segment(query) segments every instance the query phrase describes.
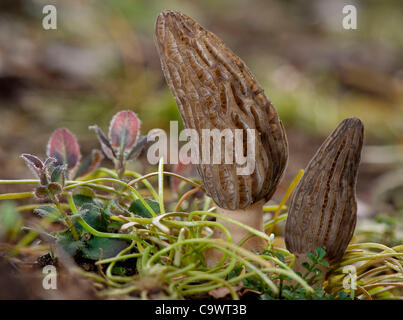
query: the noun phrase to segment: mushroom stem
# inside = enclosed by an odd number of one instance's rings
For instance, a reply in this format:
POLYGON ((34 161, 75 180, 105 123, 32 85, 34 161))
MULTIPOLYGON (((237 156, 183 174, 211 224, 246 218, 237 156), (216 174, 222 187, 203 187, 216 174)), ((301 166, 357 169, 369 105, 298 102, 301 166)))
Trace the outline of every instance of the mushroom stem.
MULTIPOLYGON (((230 210, 217 207, 217 212, 220 216, 232 219, 264 233, 263 224, 263 206, 266 200, 261 200, 244 209, 230 210)), ((232 237, 232 241, 235 245, 247 237, 251 236, 251 233, 245 229, 228 221, 218 218, 217 217, 217 222, 223 225, 228 230, 232 237)), ((242 247, 250 251, 262 252, 267 243, 264 239, 257 236, 252 236, 247 241, 242 244, 242 247)), ((214 267, 224 255, 219 250, 213 249, 207 250, 205 255, 206 261, 208 267, 214 267)), ((215 228, 214 231, 214 238, 228 239, 222 229, 215 228)))

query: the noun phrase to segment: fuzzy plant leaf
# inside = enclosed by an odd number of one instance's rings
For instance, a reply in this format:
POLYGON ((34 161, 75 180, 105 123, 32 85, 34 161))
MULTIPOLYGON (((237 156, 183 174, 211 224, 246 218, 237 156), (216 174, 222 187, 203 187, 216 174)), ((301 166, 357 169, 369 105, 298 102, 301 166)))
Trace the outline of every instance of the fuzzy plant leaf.
POLYGON ((115 150, 119 150, 120 155, 124 152, 130 152, 133 147, 135 146, 139 136, 140 121, 133 111, 120 111, 112 118, 109 129, 109 140, 112 146, 115 150))
POLYGON ((59 165, 54 168, 51 174, 51 181, 55 183, 60 183, 63 187, 65 182, 67 171, 67 165, 65 164, 61 165, 59 165))
POLYGON ((63 191, 62 187, 59 183, 53 182, 51 184, 50 182, 48 186, 47 187, 49 192, 53 195, 59 194, 63 191))
MULTIPOLYGON (((78 215, 82 216, 86 223, 95 229, 102 232, 109 232, 112 230, 119 230, 121 223, 116 223, 115 221, 111 221, 110 218, 114 215, 111 211, 112 204, 113 206, 115 201, 110 201, 105 204, 101 202, 96 199, 83 195, 75 195, 73 196, 76 206, 80 208, 78 215)), ((77 229, 84 233, 87 233, 77 221, 75 224, 77 229)))
POLYGON ((34 193, 36 198, 44 200, 45 199, 49 199, 49 194, 47 186, 40 186, 36 188, 35 187, 34 193))
POLYGON ((127 242, 123 240, 97 237, 94 237, 87 241, 87 246, 81 249, 83 257, 93 260, 105 259, 113 257, 117 255, 117 254, 128 246, 127 242))
POLYGON ((78 192, 73 195, 73 199, 76 206, 80 208, 81 207, 85 204, 92 204, 98 206, 98 207, 102 207, 102 202, 96 199, 95 197, 95 193, 90 189, 85 188, 81 188, 77 190, 74 192, 78 192))
POLYGON ((36 214, 37 214, 42 217, 48 217, 52 219, 54 221, 58 221, 63 220, 63 217, 59 211, 55 208, 49 205, 44 205, 36 208, 35 208, 33 212, 36 214))
POLYGON ((97 125, 94 125, 89 127, 90 130, 94 130, 96 132, 98 140, 101 146, 102 150, 108 159, 113 160, 115 159, 115 151, 114 151, 110 142, 103 132, 97 125))
POLYGON ((140 154, 143 150, 144 148, 147 144, 147 136, 144 136, 140 137, 137 143, 127 155, 126 158, 126 160, 135 160, 140 154))
POLYGON ((22 154, 21 157, 24 160, 28 167, 37 178, 40 179, 40 183, 43 185, 47 184, 45 172, 44 167, 45 169, 45 167, 42 161, 37 157, 33 155, 29 154, 22 154))
POLYGON ((55 158, 57 161, 57 165, 61 165, 66 164, 69 171, 70 171, 76 168, 78 164, 81 157, 80 149, 77 140, 71 132, 67 129, 63 128, 55 131, 52 135, 48 143, 47 152, 47 156, 55 158))
POLYGON ((44 167, 47 168, 51 168, 53 166, 57 166, 57 159, 56 159, 53 157, 47 157, 44 162, 44 167))
MULTIPOLYGON (((93 203, 84 203, 78 212, 78 215, 81 215, 83 219, 84 219, 86 223, 95 229, 101 231, 106 231, 107 224, 101 213, 102 208, 93 203)), ((78 230, 82 230, 84 231, 81 225, 77 224, 77 228, 78 230)))
POLYGON ((71 256, 75 256, 79 251, 85 247, 85 242, 83 241, 75 241, 72 236, 70 232, 66 231, 65 231, 60 234, 56 235, 57 240, 56 241, 59 246, 67 253, 71 256))
MULTIPOLYGON (((146 207, 143 204, 139 199, 135 199, 137 200, 134 200, 129 208, 129 211, 133 213, 142 217, 148 218, 152 218, 153 217, 146 207)), ((159 214, 160 212, 160 207, 158 202, 151 199, 144 199, 147 204, 153 209, 155 213, 159 214)))
POLYGON ((103 153, 99 150, 94 149, 96 150, 92 150, 91 154, 82 161, 75 175, 75 178, 85 176, 93 172, 100 164, 104 157, 103 153))

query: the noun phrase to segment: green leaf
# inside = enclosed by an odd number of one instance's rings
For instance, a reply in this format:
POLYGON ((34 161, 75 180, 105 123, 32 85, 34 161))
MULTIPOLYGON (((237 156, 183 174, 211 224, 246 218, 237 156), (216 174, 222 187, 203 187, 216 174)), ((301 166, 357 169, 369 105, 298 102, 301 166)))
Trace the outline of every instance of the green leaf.
POLYGON ((127 271, 126 268, 119 266, 114 266, 112 270, 112 272, 114 275, 118 275, 122 276, 126 275, 127 271))
POLYGON ((329 263, 325 260, 321 260, 319 261, 318 262, 318 263, 328 268, 329 267, 329 263))
MULTIPOLYGON (((96 198, 96 193, 90 188, 85 186, 81 186, 76 188, 75 188, 73 192, 73 198, 75 202, 80 202, 80 200, 86 202, 91 202, 91 200, 89 198, 96 198), (88 197, 86 198, 81 199, 80 196, 81 196, 88 197)), ((78 205, 78 203, 75 204, 78 205)))
POLYGON ((264 254, 269 254, 274 256, 280 260, 281 262, 285 262, 285 257, 282 253, 271 250, 266 249, 263 253, 264 254))
POLYGON ((114 200, 111 200, 107 202, 107 203, 104 207, 102 211, 102 216, 103 214, 104 219, 111 219, 109 218, 115 215, 111 212, 111 207, 116 204, 114 200))
POLYGON ((316 268, 314 268, 313 271, 316 275, 318 275, 322 274, 322 271, 320 269, 316 268))
POLYGON ((281 262, 285 262, 285 256, 281 253, 273 251, 273 255, 277 257, 281 262))
MULTIPOLYGON (((139 199, 135 199, 132 203, 129 209, 129 211, 134 213, 135 214, 145 218, 151 218, 153 217, 146 207, 143 204, 139 199)), ((157 214, 161 213, 160 212, 160 207, 158 202, 154 200, 145 198, 145 201, 154 211, 157 214)))
POLYGON ((74 203, 75 203, 77 207, 81 207, 85 204, 89 204, 88 203, 92 204, 101 208, 103 206, 102 202, 88 195, 82 194, 74 194, 73 197, 74 203))
POLYGON ((228 280, 229 280, 240 275, 243 269, 241 265, 237 265, 228 275, 228 280))
POLYGON ((109 232, 114 232, 118 231, 123 224, 123 223, 118 221, 114 221, 110 219, 112 216, 116 216, 111 212, 111 207, 116 204, 114 200, 110 200, 106 205, 101 212, 101 217, 104 221, 106 225, 106 231, 109 232))
POLYGON ((307 258, 309 258, 312 262, 316 262, 317 259, 315 255, 314 254, 309 252, 309 253, 306 254, 307 258))
POLYGON ((106 238, 98 237, 94 237, 87 241, 87 247, 81 249, 83 257, 94 260, 111 258, 117 255, 117 254, 128 246, 128 244, 125 240, 106 238))
POLYGON ((260 296, 260 300, 274 300, 277 298, 272 296, 272 295, 266 293, 261 295, 260 296))
MULTIPOLYGON (((87 196, 79 194, 81 195, 75 195, 74 198, 75 203, 80 205, 80 209, 78 212, 89 225, 95 229, 102 232, 113 232, 118 231, 123 223, 116 221, 110 220, 110 217, 115 215, 111 211, 112 204, 114 206, 114 200, 110 201, 105 205, 101 202, 97 200, 87 196)), ((83 227, 75 220, 75 227, 83 233, 87 233, 83 227)))
POLYGON ((316 288, 315 291, 315 295, 319 297, 323 297, 325 295, 325 291, 321 288, 316 288))
POLYGON ((326 253, 326 252, 323 248, 319 247, 318 246, 315 250, 316 254, 317 255, 319 260, 323 259, 325 257, 326 253))
POLYGON ((59 211, 55 208, 51 206, 47 205, 43 205, 36 208, 32 211, 42 217, 51 217, 53 221, 58 221, 63 220, 63 217, 59 211))
POLYGON ((53 169, 51 176, 51 181, 54 182, 60 183, 61 185, 65 185, 64 184, 65 175, 67 170, 67 165, 65 164, 57 166, 53 169))
POLYGON ((347 292, 343 291, 340 291, 338 294, 338 299, 341 300, 350 300, 350 299, 347 292))
POLYGON ((308 270, 310 269, 310 265, 306 262, 304 262, 300 265, 303 267, 308 270))
MULTIPOLYGON (((81 208, 78 213, 85 221, 89 225, 95 229, 102 232, 106 231, 107 227, 107 222, 103 217, 101 211, 102 213, 102 208, 100 208, 92 203, 85 203, 85 204, 81 206, 81 208)), ((82 226, 80 229, 83 230, 82 226)))
POLYGON ((75 241, 72 237, 70 232, 63 235, 59 235, 57 241, 58 244, 71 256, 75 256, 78 252, 81 249, 85 247, 85 245, 83 241, 75 241))

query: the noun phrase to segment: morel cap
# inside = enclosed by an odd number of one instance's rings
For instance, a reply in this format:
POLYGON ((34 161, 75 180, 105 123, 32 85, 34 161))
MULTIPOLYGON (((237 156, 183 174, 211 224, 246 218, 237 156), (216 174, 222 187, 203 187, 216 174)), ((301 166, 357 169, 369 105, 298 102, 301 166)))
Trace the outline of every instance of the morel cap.
POLYGON ((356 190, 357 175, 363 141, 363 123, 357 118, 349 118, 342 121, 324 142, 309 163, 301 180, 295 190, 291 199, 285 232, 285 240, 287 248, 294 253, 303 253, 312 252, 317 246, 326 249, 328 260, 337 260, 342 257, 353 235, 357 219, 356 190))
POLYGON ((282 176, 288 160, 288 144, 284 129, 276 110, 242 60, 238 57, 215 35, 202 27, 188 16, 175 11, 164 11, 157 18, 155 30, 155 39, 165 77, 174 97, 186 128, 197 129, 200 141, 200 156, 202 152, 202 129, 231 130, 236 138, 235 129, 241 129, 243 133, 243 155, 247 154, 248 139, 246 133, 248 129, 253 129, 255 134, 255 169, 251 175, 238 175, 236 170, 237 166, 235 162, 226 165, 223 151, 221 164, 213 164, 213 148, 209 145, 211 160, 208 164, 197 164, 197 168, 206 190, 219 207, 232 210, 245 208, 263 199, 268 200, 274 192, 282 176))

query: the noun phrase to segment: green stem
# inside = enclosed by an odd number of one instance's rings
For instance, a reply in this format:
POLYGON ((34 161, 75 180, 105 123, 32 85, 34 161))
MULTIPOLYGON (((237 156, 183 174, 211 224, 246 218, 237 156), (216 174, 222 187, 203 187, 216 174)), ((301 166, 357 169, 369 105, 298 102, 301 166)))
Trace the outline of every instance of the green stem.
MULTIPOLYGON (((124 254, 128 252, 135 246, 136 242, 137 241, 132 241, 132 242, 128 247, 124 249, 120 252, 119 253, 109 265, 106 271, 106 276, 111 280, 117 282, 130 282, 132 279, 132 277, 113 276, 112 271, 118 259, 124 257, 124 254)), ((142 255, 138 253, 137 253, 136 255, 142 255)))
POLYGON ((403 253, 386 253, 384 254, 378 254, 370 255, 362 257, 352 259, 344 261, 341 263, 340 264, 341 267, 352 264, 356 262, 368 260, 373 260, 386 257, 401 256, 403 256, 403 253))
POLYGON ((121 239, 141 241, 141 239, 138 239, 132 235, 127 234, 113 233, 107 233, 98 231, 86 223, 86 222, 82 217, 78 216, 76 218, 78 223, 86 230, 93 235, 99 237, 110 238, 117 239, 121 239))
POLYGON ((32 198, 35 196, 33 192, 22 192, 20 193, 10 193, 0 194, 0 200, 10 200, 17 199, 32 198))
MULTIPOLYGON (((226 281, 214 275, 206 274, 199 274, 201 275, 194 276, 186 279, 185 283, 194 282, 196 282, 202 280, 212 280, 219 283, 227 288, 229 292, 231 295, 232 299, 237 300, 239 300, 239 297, 231 285, 226 281)), ((199 290, 194 290, 193 293, 200 293, 204 291, 204 292, 206 291, 202 290, 198 289, 199 290)), ((181 286, 179 286, 177 290, 180 292, 184 284, 181 284, 181 286)), ((187 294, 189 294, 193 292, 191 290, 187 290, 187 294)))
MULTIPOLYGON (((142 180, 143 184, 147 187, 156 201, 159 201, 159 197, 157 193, 153 187, 152 187, 151 183, 148 182, 148 180, 142 180)), ((136 172, 131 171, 127 170, 126 170, 125 174, 129 176, 131 176, 135 178, 139 178, 143 176, 142 175, 136 172)))
POLYGON ((124 255, 120 256, 118 255, 115 257, 107 259, 100 260, 95 263, 97 265, 110 263, 119 261, 126 260, 134 258, 137 258, 143 255, 140 253, 134 253, 132 254, 124 255))
POLYGON ((219 218, 226 221, 236 225, 239 227, 244 229, 248 231, 256 236, 260 237, 268 241, 270 241, 270 239, 268 235, 251 227, 250 227, 235 220, 227 217, 225 217, 215 213, 202 211, 194 211, 189 214, 191 215, 206 215, 214 217, 219 218))
POLYGON ((164 185, 163 181, 164 177, 163 172, 163 157, 161 157, 159 162, 158 171, 158 181, 159 199, 160 213, 163 214, 165 213, 164 200, 163 196, 164 192, 164 185))
POLYGON ((155 212, 138 192, 138 191, 123 181, 117 180, 119 179, 109 178, 98 178, 86 181, 67 186, 63 189, 67 190, 80 186, 87 185, 85 184, 96 182, 104 182, 102 181, 113 182, 122 185, 130 189, 131 192, 138 198, 151 214, 155 217, 157 216, 155 212))
MULTIPOLYGON (((58 198, 57 197, 52 195, 51 198, 53 202, 56 206, 59 211, 65 219, 66 223, 72 234, 74 239, 77 241, 79 240, 79 237, 74 225, 74 224, 70 218, 64 210, 58 198)), ((69 192, 67 196, 70 207, 71 210, 73 214, 76 214, 77 212, 72 196, 69 192)))
MULTIPOLYGON (((163 171, 163 174, 169 176, 175 177, 184 181, 191 185, 204 191, 206 190, 199 184, 189 179, 175 173, 166 171, 163 171)), ((154 176, 158 176, 159 172, 154 172, 147 174, 140 177, 129 182, 128 185, 130 186, 139 182, 145 179, 147 179, 154 176)))
POLYGON ((34 179, 19 179, 17 180, 0 180, 0 184, 37 184, 41 181, 40 180, 34 179))
POLYGON ((283 214, 279 216, 275 219, 269 221, 264 224, 264 230, 265 230, 279 222, 284 220, 287 219, 288 214, 286 213, 284 214, 283 214))

